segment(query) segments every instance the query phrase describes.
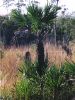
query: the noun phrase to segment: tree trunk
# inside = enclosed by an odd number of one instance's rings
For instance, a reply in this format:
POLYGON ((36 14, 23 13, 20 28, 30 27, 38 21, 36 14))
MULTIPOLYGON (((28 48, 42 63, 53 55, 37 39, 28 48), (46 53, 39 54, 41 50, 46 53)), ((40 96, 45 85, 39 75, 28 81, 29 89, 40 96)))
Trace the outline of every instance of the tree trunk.
POLYGON ((45 67, 44 54, 44 46, 42 41, 40 39, 37 45, 37 49, 38 61, 37 71, 40 77, 40 96, 39 100, 44 100, 43 87, 44 89, 43 76, 45 72, 45 67))
POLYGON ((43 75, 45 70, 44 65, 44 46, 42 41, 40 39, 37 45, 37 49, 38 61, 37 71, 40 77, 43 75))

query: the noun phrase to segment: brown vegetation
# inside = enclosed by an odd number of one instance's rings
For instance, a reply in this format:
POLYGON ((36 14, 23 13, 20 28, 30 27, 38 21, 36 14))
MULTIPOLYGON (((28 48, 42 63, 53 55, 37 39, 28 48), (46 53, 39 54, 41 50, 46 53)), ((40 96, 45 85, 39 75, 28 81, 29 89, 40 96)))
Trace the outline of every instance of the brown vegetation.
MULTIPOLYGON (((24 58, 26 52, 29 51, 31 54, 31 60, 34 62, 36 59, 37 58, 36 53, 36 49, 35 45, 29 47, 25 47, 13 48, 13 47, 9 49, 2 51, 4 52, 4 56, 1 60, 0 58, 0 69, 1 73, 2 73, 0 77, 2 77, 2 79, 0 78, 2 82, 0 83, 1 85, 1 87, 5 87, 12 86, 12 84, 16 81, 18 69, 19 65, 20 67, 22 62, 23 62, 24 58)), ((53 45, 47 44, 45 46, 45 54, 48 53, 48 58, 50 65, 54 63, 58 65, 60 65, 66 60, 64 59, 69 60, 75 61, 75 46, 72 46, 72 50, 73 54, 71 58, 67 56, 66 52, 63 50, 62 51, 61 45, 58 49, 58 47, 54 47, 53 45)))

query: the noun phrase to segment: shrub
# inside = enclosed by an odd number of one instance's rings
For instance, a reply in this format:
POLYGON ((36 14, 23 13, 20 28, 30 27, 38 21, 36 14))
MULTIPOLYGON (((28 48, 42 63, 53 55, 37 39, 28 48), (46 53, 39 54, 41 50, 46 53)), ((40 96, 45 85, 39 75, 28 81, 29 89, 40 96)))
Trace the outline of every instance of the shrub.
POLYGON ((45 72, 46 73, 41 76, 43 77, 40 77, 37 71, 37 68, 38 62, 33 63, 29 62, 29 63, 24 62, 20 68, 19 70, 20 74, 19 72, 20 81, 19 79, 14 86, 14 88, 12 92, 12 97, 17 100, 71 100, 73 98, 75 91, 75 86, 74 82, 75 78, 75 64, 74 62, 70 62, 70 63, 66 61, 60 68, 55 65, 54 65, 50 67, 48 66, 45 72), (43 86, 43 91, 41 91, 41 86, 43 86), (40 96, 42 95, 43 97, 40 96))

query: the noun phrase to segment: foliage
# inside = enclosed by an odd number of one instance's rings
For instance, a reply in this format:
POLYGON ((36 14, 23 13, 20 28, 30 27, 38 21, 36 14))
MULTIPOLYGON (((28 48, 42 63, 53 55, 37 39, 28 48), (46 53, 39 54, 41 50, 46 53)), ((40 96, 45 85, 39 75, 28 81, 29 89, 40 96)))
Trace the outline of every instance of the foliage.
MULTIPOLYGON (((0 29, 1 29, 0 32, 1 35, 0 36, 1 39, 2 37, 1 42, 2 40, 5 45, 7 44, 10 45, 11 43, 12 38, 13 40, 14 34, 15 31, 24 27, 29 27, 27 28, 31 31, 29 32, 40 34, 44 37, 46 36, 44 35, 48 36, 48 38, 51 38, 51 36, 49 37, 49 36, 51 33, 53 38, 54 34, 54 26, 55 20, 53 20, 57 17, 57 13, 61 8, 54 5, 47 5, 43 8, 40 7, 34 4, 30 5, 29 5, 27 9, 27 14, 22 14, 20 11, 16 10, 12 10, 11 14, 10 12, 10 17, 8 16, 3 17, 2 15, 0 18, 0 26, 1 24, 0 29)), ((56 37, 59 42, 59 38, 61 42, 63 39, 63 37, 67 38, 69 38, 64 40, 73 40, 75 37, 74 30, 75 32, 75 26, 74 28, 75 24, 74 26, 75 22, 75 19, 69 16, 65 16, 63 17, 58 17, 56 21, 56 35, 57 35, 56 37)))
POLYGON ((31 90, 30 84, 28 79, 22 79, 18 82, 17 83, 15 89, 13 92, 13 94, 15 91, 16 95, 15 97, 15 94, 12 95, 17 99, 23 99, 28 100, 29 96, 30 88, 31 90))
POLYGON ((24 64, 19 71, 21 72, 21 81, 17 83, 16 82, 15 89, 16 91, 14 93, 18 98, 19 96, 18 100, 21 98, 25 98, 25 100, 39 100, 40 98, 40 92, 42 92, 44 100, 69 100, 67 99, 71 100, 73 97, 75 92, 74 85, 75 87, 74 83, 75 69, 75 63, 71 62, 73 63, 66 62, 60 67, 62 68, 58 68, 58 67, 54 65, 50 67, 47 67, 46 73, 43 75, 42 79, 43 85, 42 83, 43 87, 43 91, 41 91, 40 83, 41 79, 38 74, 37 71, 37 63, 33 64, 24 64))
POLYGON ((4 44, 5 45, 11 45, 11 42, 14 35, 14 31, 18 28, 17 24, 11 20, 10 21, 7 17, 6 20, 5 18, 1 25, 1 37, 4 44))
POLYGON ((47 75, 46 83, 48 87, 51 91, 53 95, 54 100, 68 100, 69 99, 70 100, 72 98, 73 94, 73 85, 74 79, 75 73, 74 75, 75 71, 74 73, 75 68, 75 64, 73 63, 65 62, 63 66, 62 65, 60 69, 59 69, 55 66, 51 67, 48 72, 47 75), (64 95, 65 94, 67 95, 64 95))
POLYGON ((74 19, 67 15, 63 16, 65 17, 58 17, 56 21, 56 38, 58 43, 58 41, 62 42, 63 40, 63 43, 69 44, 70 40, 71 41, 75 38, 74 29, 74 25, 73 21, 74 19))
POLYGON ((25 24, 26 20, 24 16, 22 15, 20 11, 16 10, 12 10, 10 18, 12 19, 10 20, 12 20, 16 23, 18 23, 16 24, 20 26, 18 27, 23 27, 27 24, 26 23, 25 24))
POLYGON ((49 25, 52 19, 56 18, 57 11, 60 9, 59 7, 51 5, 47 6, 46 5, 44 9, 42 9, 42 8, 37 6, 33 4, 32 6, 29 6, 27 10, 28 10, 28 16, 30 17, 32 24, 32 29, 35 33, 36 32, 41 29, 42 29, 45 24, 45 26, 49 25))
POLYGON ((17 99, 19 99, 22 98, 20 99, 25 98, 25 100, 31 100, 29 99, 33 97, 36 98, 34 97, 37 93, 38 96, 39 91, 38 93, 39 89, 38 87, 39 81, 39 77, 36 71, 36 63, 33 64, 28 62, 26 62, 23 64, 22 65, 19 70, 20 74, 19 72, 19 76, 21 76, 21 80, 15 84, 15 88, 13 92, 14 92, 14 96, 16 92, 17 99))

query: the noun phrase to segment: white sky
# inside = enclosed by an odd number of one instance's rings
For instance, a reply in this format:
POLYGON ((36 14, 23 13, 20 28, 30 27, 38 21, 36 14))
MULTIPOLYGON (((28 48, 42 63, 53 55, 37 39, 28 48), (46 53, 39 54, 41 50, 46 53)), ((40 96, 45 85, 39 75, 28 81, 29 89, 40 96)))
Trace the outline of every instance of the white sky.
MULTIPOLYGON (((68 8, 69 13, 70 12, 74 12, 75 10, 75 0, 59 0, 59 5, 62 6, 63 5, 67 5, 64 7, 68 8)), ((3 4, 2 0, 0 0, 0 15, 3 15, 7 14, 7 11, 5 7, 1 6, 3 4)), ((47 0, 37 0, 40 2, 41 6, 44 6, 47 2, 47 0)), ((14 6, 11 7, 14 8, 14 6)), ((8 11, 10 11, 9 9, 8 11)), ((16 1, 17 0, 15 0, 15 1, 16 1)), ((50 1, 51 0, 49 0, 49 1, 50 1)))

